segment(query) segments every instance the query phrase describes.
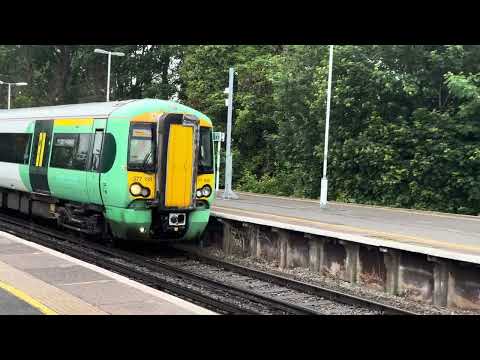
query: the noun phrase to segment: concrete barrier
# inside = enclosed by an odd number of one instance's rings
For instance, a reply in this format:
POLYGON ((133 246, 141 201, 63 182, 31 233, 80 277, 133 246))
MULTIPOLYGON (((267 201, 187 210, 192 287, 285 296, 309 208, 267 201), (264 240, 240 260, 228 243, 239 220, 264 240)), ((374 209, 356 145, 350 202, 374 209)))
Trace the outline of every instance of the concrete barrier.
POLYGON ((480 310, 480 270, 478 265, 452 259, 442 258, 414 252, 361 243, 285 229, 236 220, 212 217, 202 242, 206 245, 216 246, 223 249, 225 254, 241 257, 252 257, 265 260, 277 265, 280 270, 291 268, 300 267, 321 275, 332 277, 410 299, 419 302, 439 306, 470 310, 480 310))

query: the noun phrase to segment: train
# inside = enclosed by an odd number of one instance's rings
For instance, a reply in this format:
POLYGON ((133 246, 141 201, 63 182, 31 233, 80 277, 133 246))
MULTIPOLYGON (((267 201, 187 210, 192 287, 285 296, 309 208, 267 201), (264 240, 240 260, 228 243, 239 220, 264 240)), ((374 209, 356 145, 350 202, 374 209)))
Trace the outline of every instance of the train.
POLYGON ((206 228, 210 214, 210 208, 215 196, 212 121, 204 114, 180 103, 156 99, 131 100, 0 110, 0 208, 16 211, 29 217, 48 219, 60 227, 94 236, 107 237, 121 241, 173 242, 198 239, 206 228))

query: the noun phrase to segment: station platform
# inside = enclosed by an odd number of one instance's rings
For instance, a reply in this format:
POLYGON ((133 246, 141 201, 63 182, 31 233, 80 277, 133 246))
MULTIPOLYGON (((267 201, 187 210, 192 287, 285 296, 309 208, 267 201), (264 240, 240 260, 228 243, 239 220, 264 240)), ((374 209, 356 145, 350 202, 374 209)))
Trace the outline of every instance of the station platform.
POLYGON ((20 297, 18 293, 9 286, 9 291, 0 289, 0 315, 40 315, 45 314, 40 309, 27 302, 23 300, 24 296, 23 295, 20 297), (17 293, 14 296, 13 293, 17 293))
POLYGON ((0 315, 25 315, 29 314, 70 315, 204 315, 215 313, 208 310, 101 268, 31 242, 19 238, 7 233, 0 232, 0 315))
POLYGON ((480 217, 413 210, 389 208, 332 202, 325 208, 320 208, 318 200, 289 198, 258 194, 235 192, 240 198, 236 200, 224 200, 220 190, 212 207, 212 216, 312 234, 340 239, 370 245, 403 250, 439 257, 480 264, 480 217))

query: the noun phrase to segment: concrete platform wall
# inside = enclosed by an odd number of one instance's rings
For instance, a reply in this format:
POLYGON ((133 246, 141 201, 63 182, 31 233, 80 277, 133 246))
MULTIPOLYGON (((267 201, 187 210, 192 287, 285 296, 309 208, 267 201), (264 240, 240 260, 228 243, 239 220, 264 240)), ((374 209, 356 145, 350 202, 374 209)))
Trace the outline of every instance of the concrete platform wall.
POLYGON ((406 251, 360 244, 353 242, 231 220, 212 218, 202 241, 204 245, 212 245, 223 249, 226 254, 242 257, 253 257, 266 260, 276 264, 280 269, 301 267, 323 275, 362 285, 424 303, 461 309, 480 310, 480 266, 453 260, 443 259, 406 251))

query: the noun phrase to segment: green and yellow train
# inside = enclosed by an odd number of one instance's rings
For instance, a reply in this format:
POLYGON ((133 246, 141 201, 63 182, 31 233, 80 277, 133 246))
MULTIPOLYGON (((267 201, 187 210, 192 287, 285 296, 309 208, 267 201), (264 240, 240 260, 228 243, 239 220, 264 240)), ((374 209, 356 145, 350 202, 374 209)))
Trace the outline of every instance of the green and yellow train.
POLYGON ((59 226, 94 235, 108 234, 122 240, 170 241, 191 240, 199 237, 207 225, 214 196, 214 174, 212 132, 212 122, 206 115, 178 103, 153 99, 4 110, 0 110, 0 206, 29 215, 55 220, 59 226))

